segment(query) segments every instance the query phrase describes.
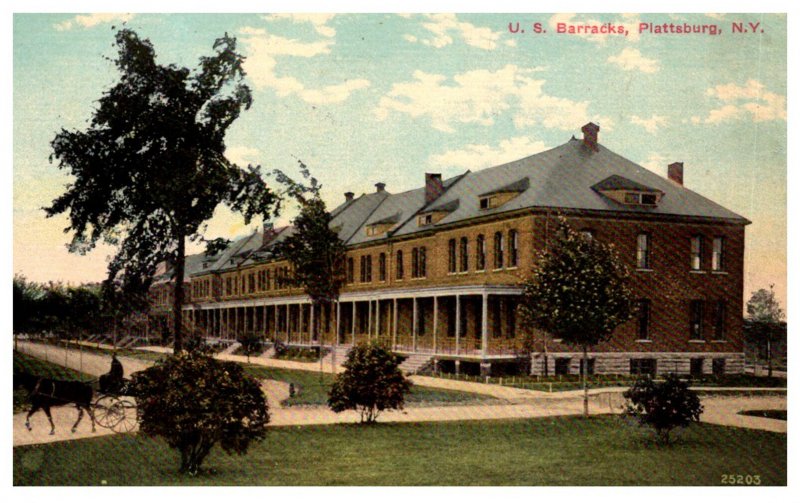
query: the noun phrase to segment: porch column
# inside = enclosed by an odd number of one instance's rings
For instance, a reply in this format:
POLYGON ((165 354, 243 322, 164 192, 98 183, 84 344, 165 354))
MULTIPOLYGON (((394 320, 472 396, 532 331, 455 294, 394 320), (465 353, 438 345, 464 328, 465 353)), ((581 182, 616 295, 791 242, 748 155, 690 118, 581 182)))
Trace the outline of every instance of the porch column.
POLYGON ((456 354, 460 354, 460 344, 461 310, 460 295, 456 295, 456 309, 455 332, 455 350, 456 354))
POLYGON ((299 342, 304 342, 303 328, 305 305, 302 303, 298 303, 298 326, 299 342))
POLYGON ((355 299, 353 302, 352 300, 352 311, 351 330, 351 334, 352 344, 355 345, 356 318, 357 310, 356 303, 355 299))
MULTIPOLYGON (((310 306, 309 329, 309 340, 312 341, 315 334, 314 327, 315 329, 315 314, 314 305, 313 302, 310 306)), ((318 338, 319 338, 319 334, 316 334, 318 338)))
POLYGON ((435 355, 437 351, 438 331, 438 297, 434 295, 433 300, 433 331, 432 329, 433 335, 433 352, 435 355))
POLYGON ((376 339, 380 338, 381 328, 381 316, 380 303, 380 299, 376 299, 375 304, 376 302, 376 316, 375 331, 376 339))
POLYGON ((275 304, 274 307, 274 322, 273 331, 274 333, 273 338, 273 342, 277 340, 278 336, 279 316, 279 304, 275 304))
POLYGON ((416 352, 417 346, 418 324, 418 302, 417 297, 413 297, 412 312, 412 350, 416 352))
POLYGON ((373 303, 371 299, 369 300, 368 301, 368 323, 367 330, 368 340, 372 340, 372 307, 373 303))
POLYGON ((392 309, 393 307, 392 339, 392 349, 396 349, 397 341, 398 316, 398 305, 397 298, 393 298, 393 302, 392 309))
POLYGON ((481 352, 482 358, 486 358, 488 351, 488 306, 488 293, 483 293, 482 298, 481 341, 481 352))
POLYGON ((341 308, 340 303, 337 299, 336 304, 336 319, 335 323, 336 327, 335 345, 339 345, 340 330, 340 326, 341 308))

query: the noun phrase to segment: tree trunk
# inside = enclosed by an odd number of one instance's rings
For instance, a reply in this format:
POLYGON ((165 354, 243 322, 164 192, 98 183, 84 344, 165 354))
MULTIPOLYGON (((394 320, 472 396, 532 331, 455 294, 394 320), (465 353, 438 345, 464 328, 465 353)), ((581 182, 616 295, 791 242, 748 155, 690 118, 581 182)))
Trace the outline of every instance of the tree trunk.
POLYGON ((178 247, 175 268, 175 275, 174 279, 175 283, 174 291, 173 312, 173 316, 174 354, 178 354, 183 349, 182 310, 184 295, 185 257, 185 237, 181 236, 178 240, 178 247))
POLYGON ((768 337, 767 342, 767 355, 768 373, 768 377, 772 378, 773 374, 772 360, 771 341, 771 333, 768 337))
POLYGON ((587 373, 588 375, 588 352, 587 347, 585 344, 583 347, 583 361, 581 366, 582 370, 582 381, 584 393, 583 406, 584 404, 584 415, 587 419, 589 415, 589 407, 587 373))

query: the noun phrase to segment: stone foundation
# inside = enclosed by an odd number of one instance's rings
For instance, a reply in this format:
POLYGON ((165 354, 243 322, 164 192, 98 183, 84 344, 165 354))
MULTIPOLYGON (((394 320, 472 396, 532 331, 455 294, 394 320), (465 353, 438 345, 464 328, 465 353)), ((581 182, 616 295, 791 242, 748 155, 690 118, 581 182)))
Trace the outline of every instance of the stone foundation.
MULTIPOLYGON (((702 374, 713 374, 713 363, 715 359, 724 360, 724 374, 741 374, 744 370, 744 353, 635 353, 598 353, 588 352, 589 360, 595 359, 594 368, 594 374, 631 374, 631 359, 656 359, 656 373, 660 375, 671 373, 682 375, 690 374, 692 359, 703 358, 702 374)), ((568 374, 579 374, 582 352, 575 352, 547 353, 548 364, 547 375, 556 375, 556 358, 569 358, 568 374)), ((538 353, 533 355, 531 369, 531 375, 544 375, 544 354, 538 353)))

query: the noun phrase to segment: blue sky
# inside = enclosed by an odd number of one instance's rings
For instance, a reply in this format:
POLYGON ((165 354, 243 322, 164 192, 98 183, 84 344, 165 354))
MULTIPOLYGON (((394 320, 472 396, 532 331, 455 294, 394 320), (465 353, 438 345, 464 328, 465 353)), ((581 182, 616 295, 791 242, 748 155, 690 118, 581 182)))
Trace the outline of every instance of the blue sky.
MULTIPOLYGON (((69 179, 48 162, 49 143, 60 128, 85 129, 96 99, 115 81, 114 68, 103 56, 112 56, 113 27, 125 24, 153 42, 160 62, 194 67, 200 55, 209 54, 214 39, 227 32, 238 37, 255 103, 232 127, 226 140, 230 159, 292 171, 301 158, 324 184, 324 194, 331 208, 342 201, 344 192, 372 192, 376 182, 384 182, 392 193, 421 186, 425 172, 441 172, 446 176, 517 159, 564 143, 588 121, 599 123, 601 144, 663 176, 670 161, 685 162, 685 186, 754 221, 747 229, 745 294, 774 282, 784 305, 786 296, 786 158, 787 32, 785 15, 642 14, 638 15, 465 14, 421 15, 369 14, 363 15, 151 14, 121 15, 15 14, 13 22, 13 186, 14 270, 34 280, 92 281, 102 279, 110 249, 102 248, 83 258, 66 252, 65 218, 45 219, 41 209, 62 191, 69 179), (720 26, 721 36, 637 34, 642 22, 720 26), (630 29, 628 37, 555 34, 557 23, 621 25, 630 29), (758 32, 731 34, 732 22, 760 23, 758 32), (519 22, 526 33, 509 34, 509 23, 519 22), (531 34, 532 23, 539 22, 547 33, 531 34)), ((222 209, 209 226, 208 237, 231 237, 249 231, 237 217, 222 209)))

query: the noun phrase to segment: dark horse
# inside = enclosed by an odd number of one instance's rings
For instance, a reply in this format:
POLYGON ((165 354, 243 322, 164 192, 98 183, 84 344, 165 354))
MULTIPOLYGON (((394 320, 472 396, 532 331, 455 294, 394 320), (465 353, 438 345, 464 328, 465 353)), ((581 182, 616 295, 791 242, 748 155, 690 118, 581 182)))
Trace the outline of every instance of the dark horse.
POLYGON ((49 407, 73 404, 77 407, 79 414, 77 419, 71 430, 74 433, 83 416, 84 410, 88 413, 92 423, 92 431, 95 431, 95 420, 92 408, 93 388, 88 384, 83 382, 58 380, 36 376, 26 372, 14 373, 14 387, 22 386, 27 390, 31 404, 31 408, 26 418, 26 429, 31 430, 29 419, 38 409, 43 409, 51 425, 51 435, 55 434, 55 428, 49 407))

